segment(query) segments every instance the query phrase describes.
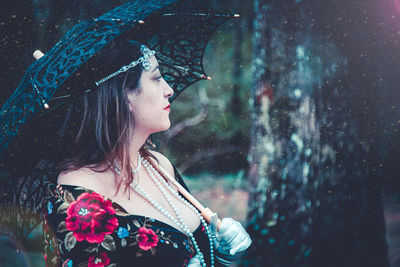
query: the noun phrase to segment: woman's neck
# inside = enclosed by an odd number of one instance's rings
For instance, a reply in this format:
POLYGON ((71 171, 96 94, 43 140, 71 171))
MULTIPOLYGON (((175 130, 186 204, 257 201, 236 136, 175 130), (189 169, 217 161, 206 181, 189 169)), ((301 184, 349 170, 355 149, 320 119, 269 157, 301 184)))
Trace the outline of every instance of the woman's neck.
POLYGON ((141 147, 142 147, 149 136, 149 134, 142 134, 138 132, 135 132, 132 136, 131 141, 129 145, 129 154, 131 161, 132 165, 136 166, 138 158, 138 153, 141 147))

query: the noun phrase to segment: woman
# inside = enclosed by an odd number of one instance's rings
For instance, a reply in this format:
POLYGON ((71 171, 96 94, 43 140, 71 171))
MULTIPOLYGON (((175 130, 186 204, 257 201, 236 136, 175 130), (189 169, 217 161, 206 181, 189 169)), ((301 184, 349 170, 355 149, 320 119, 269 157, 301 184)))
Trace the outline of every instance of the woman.
POLYGON ((45 250, 46 265, 79 266, 182 266, 228 265, 233 261, 250 245, 251 241, 248 235, 239 223, 229 218, 223 219, 216 235, 194 207, 166 180, 162 169, 185 186, 181 178, 167 158, 159 153, 148 149, 145 143, 151 133, 167 130, 170 126, 170 105, 168 99, 174 93, 161 75, 158 63, 153 51, 141 44, 121 38, 100 51, 94 59, 99 66, 87 87, 91 88, 90 93, 78 97, 71 105, 61 132, 61 143, 65 144, 65 159, 60 164, 60 171, 56 184, 49 184, 46 206, 44 230, 46 243, 45 250), (114 68, 116 62, 120 63, 120 67, 114 68))

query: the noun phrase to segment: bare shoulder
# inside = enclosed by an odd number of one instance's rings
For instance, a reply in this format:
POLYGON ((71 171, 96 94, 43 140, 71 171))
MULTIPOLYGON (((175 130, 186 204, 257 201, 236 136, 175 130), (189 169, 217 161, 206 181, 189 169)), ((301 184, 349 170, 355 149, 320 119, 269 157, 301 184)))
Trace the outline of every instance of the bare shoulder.
POLYGON ((175 177, 174 170, 174 169, 171 163, 168 159, 168 158, 164 156, 164 155, 159 152, 151 150, 148 151, 158 160, 158 161, 161 166, 173 177, 175 177))
POLYGON ((105 175, 104 173, 95 172, 89 168, 84 167, 76 170, 66 171, 60 173, 57 179, 57 183, 59 184, 70 185, 80 186, 91 189, 95 189, 102 184, 103 179, 105 175))

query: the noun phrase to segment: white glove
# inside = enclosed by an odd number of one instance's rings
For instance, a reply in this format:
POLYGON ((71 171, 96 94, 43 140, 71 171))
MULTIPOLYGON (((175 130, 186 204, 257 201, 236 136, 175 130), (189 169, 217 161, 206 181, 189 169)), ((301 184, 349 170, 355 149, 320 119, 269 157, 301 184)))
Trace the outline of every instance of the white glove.
POLYGON ((191 258, 187 266, 188 267, 202 267, 199 255, 197 254, 192 258, 191 258))
POLYGON ((225 265, 229 265, 241 256, 244 252, 252 243, 251 239, 249 235, 242 226, 239 222, 231 218, 226 218, 222 219, 219 231, 217 232, 218 217, 215 213, 211 218, 210 228, 211 234, 215 236, 214 240, 214 244, 216 253, 216 257, 221 263, 225 265))

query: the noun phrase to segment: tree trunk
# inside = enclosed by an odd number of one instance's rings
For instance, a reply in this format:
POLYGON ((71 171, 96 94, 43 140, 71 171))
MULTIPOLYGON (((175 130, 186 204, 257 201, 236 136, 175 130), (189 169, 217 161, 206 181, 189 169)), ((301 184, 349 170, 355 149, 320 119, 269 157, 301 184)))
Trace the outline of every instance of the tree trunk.
POLYGON ((387 266, 382 209, 379 184, 374 174, 375 151, 369 141, 373 134, 371 124, 375 110, 373 100, 365 92, 365 84, 359 83, 350 57, 333 41, 332 33, 321 32, 314 28, 314 19, 310 16, 316 5, 299 1, 273 1, 255 0, 254 59, 254 85, 251 98, 252 124, 249 164, 250 193, 248 219, 248 230, 254 241, 243 260, 244 266, 387 266), (361 96, 354 100, 355 95, 361 96))

